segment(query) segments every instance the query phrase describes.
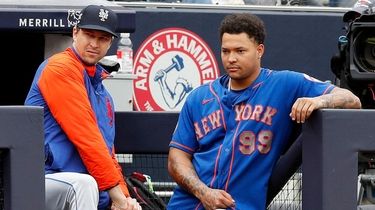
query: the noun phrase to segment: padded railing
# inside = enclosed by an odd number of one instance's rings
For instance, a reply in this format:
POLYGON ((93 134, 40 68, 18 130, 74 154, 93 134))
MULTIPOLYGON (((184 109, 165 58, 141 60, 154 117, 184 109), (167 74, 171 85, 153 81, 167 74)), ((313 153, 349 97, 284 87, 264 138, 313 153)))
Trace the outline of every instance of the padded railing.
POLYGON ((39 210, 44 209, 45 198, 44 170, 43 122, 43 109, 40 107, 16 106, 0 106, 0 148, 2 171, 1 177, 3 185, 2 192, 3 198, 0 198, 0 209, 11 210, 39 210))

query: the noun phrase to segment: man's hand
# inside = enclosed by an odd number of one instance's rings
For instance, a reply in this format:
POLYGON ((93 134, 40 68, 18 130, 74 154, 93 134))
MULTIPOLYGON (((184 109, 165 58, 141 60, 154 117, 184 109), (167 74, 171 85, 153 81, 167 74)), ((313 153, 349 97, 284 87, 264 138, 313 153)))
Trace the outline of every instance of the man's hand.
POLYGON ((142 209, 138 202, 134 199, 130 197, 125 197, 119 185, 118 185, 108 190, 109 194, 112 201, 111 210, 140 210, 142 209))
POLYGON ((313 111, 317 109, 325 107, 324 106, 324 99, 322 99, 318 97, 314 98, 298 98, 293 105, 291 111, 290 116, 292 120, 297 122, 298 123, 304 123, 306 119, 308 119, 313 111))
POLYGON ((235 202, 231 196, 231 195, 226 192, 223 190, 207 188, 207 189, 204 194, 200 199, 202 203, 206 210, 226 209, 228 208, 235 207, 235 202))
POLYGON ((139 204, 136 200, 136 199, 129 197, 127 197, 126 200, 125 205, 118 204, 114 202, 112 203, 111 210, 142 210, 141 206, 139 204))

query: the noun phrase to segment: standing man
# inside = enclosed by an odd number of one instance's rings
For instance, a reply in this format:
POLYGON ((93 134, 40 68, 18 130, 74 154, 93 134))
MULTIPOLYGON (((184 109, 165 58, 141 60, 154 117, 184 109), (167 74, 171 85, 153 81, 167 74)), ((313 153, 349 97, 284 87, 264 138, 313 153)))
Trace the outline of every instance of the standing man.
POLYGON ((136 210, 141 209, 136 200, 129 197, 129 193, 114 153, 114 138, 115 132, 113 104, 112 98, 103 86, 102 81, 108 74, 97 62, 105 56, 113 41, 117 36, 115 32, 117 25, 117 15, 111 10, 103 6, 89 5, 82 10, 79 22, 73 29, 72 35, 73 39, 73 45, 64 51, 53 56, 46 60, 39 66, 24 104, 44 107, 45 159, 46 210, 66 209, 73 210, 87 210, 106 209, 110 206, 112 210, 136 210))
POLYGON ((258 210, 266 209, 266 195, 268 182, 274 165, 284 148, 291 133, 293 122, 304 123, 314 110, 324 108, 361 108, 360 100, 349 91, 315 79, 305 74, 289 71, 275 71, 261 67, 261 58, 264 53, 265 28, 263 23, 257 16, 242 13, 229 15, 225 17, 220 26, 221 50, 222 63, 227 73, 214 81, 197 88, 191 92, 182 108, 176 128, 171 141, 168 162, 169 173, 178 184, 168 206, 169 210, 198 209, 225 209, 258 210))

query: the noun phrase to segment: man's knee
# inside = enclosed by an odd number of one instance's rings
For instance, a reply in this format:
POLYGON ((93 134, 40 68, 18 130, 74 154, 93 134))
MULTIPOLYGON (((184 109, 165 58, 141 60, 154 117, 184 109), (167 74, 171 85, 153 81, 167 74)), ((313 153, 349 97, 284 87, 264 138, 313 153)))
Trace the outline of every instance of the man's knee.
POLYGON ((96 181, 91 175, 85 174, 79 174, 81 175, 77 176, 76 183, 74 183, 83 187, 83 188, 98 189, 98 186, 96 181))
POLYGON ((67 172, 58 173, 46 175, 46 209, 87 209, 97 209, 99 195, 97 182, 95 180, 92 176, 86 174, 67 172))
POLYGON ((51 193, 54 197, 57 194, 64 195, 69 197, 74 196, 77 194, 84 194, 89 193, 98 196, 99 192, 97 183, 94 178, 90 175, 86 174, 67 172, 58 173, 46 175, 46 196, 51 193))

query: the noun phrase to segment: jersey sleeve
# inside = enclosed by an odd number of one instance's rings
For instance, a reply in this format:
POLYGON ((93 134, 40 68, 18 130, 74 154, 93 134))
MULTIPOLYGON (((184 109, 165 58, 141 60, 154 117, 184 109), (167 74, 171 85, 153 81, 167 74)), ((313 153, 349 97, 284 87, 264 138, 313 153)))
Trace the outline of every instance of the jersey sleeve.
POLYGON ((180 112, 177 124, 174 132, 172 136, 172 139, 169 145, 171 147, 177 148, 186 152, 190 154, 194 153, 194 152, 198 146, 198 143, 196 139, 195 131, 194 127, 194 123, 192 119, 192 113, 190 101, 192 99, 191 95, 193 94, 189 95, 183 107, 180 112))
POLYGON ((49 62, 40 77, 38 85, 43 96, 53 116, 67 136, 74 145, 89 173, 94 177, 98 184, 100 190, 106 190, 115 186, 120 183, 121 178, 111 156, 111 151, 108 150, 102 135, 99 129, 95 115, 91 107, 88 97, 84 82, 83 67, 76 62, 66 59, 54 60, 49 62))
MULTIPOLYGON (((297 83, 297 97, 314 97, 326 94, 331 92, 335 86, 328 82, 324 82, 317 79, 308 75, 303 73, 293 72, 289 72, 288 82, 289 81, 293 81, 297 83)), ((291 84, 293 83, 287 82, 291 84)))
POLYGON ((119 184, 121 189, 123 193, 126 197, 129 197, 130 195, 127 185, 125 182, 124 177, 123 175, 121 166, 119 164, 117 159, 115 155, 115 150, 113 146, 112 153, 112 158, 115 165, 117 169, 117 171, 119 175, 121 178, 119 184))

